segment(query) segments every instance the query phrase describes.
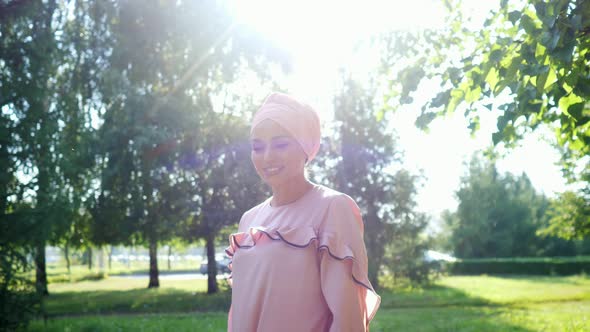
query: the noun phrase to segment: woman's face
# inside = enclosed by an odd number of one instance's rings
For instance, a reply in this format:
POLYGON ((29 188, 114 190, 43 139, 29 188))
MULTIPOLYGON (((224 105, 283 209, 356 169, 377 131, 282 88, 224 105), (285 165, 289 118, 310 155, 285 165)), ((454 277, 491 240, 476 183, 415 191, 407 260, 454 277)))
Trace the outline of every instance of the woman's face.
POLYGON ((251 158, 258 175, 268 184, 272 187, 287 184, 304 176, 304 169, 307 157, 301 146, 286 130, 273 120, 268 119, 259 123, 251 132, 251 158))

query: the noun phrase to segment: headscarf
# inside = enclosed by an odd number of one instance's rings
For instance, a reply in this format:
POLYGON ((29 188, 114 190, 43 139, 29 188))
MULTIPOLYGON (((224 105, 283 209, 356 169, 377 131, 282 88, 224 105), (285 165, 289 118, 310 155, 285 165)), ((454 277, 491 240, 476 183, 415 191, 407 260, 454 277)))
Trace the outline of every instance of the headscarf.
POLYGON ((251 132, 259 124, 266 119, 270 119, 276 122, 291 134, 294 139, 299 143, 308 157, 307 161, 310 162, 316 155, 319 149, 321 136, 320 127, 320 120, 318 114, 313 108, 289 95, 281 93, 271 93, 266 99, 254 116, 251 127, 251 132))

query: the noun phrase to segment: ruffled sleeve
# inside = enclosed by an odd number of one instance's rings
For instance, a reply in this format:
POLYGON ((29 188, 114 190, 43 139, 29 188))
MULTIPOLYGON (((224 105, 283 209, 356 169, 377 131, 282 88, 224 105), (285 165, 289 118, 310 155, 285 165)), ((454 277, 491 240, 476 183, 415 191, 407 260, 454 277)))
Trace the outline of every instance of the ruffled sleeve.
POLYGON ((359 208, 351 198, 343 194, 333 198, 319 230, 319 239, 321 286, 324 297, 333 317, 330 331, 368 331, 370 322, 374 316, 380 304, 380 298, 374 290, 368 278, 368 266, 366 250, 363 238, 364 228, 359 208))

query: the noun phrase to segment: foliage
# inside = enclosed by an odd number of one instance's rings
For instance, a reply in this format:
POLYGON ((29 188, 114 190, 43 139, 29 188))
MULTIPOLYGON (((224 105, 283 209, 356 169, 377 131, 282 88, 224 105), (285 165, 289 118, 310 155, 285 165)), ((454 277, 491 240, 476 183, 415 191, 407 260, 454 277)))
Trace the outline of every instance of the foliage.
POLYGON ((569 275, 584 274, 590 271, 590 257, 546 258, 540 257, 538 258, 484 259, 469 259, 448 263, 447 268, 449 273, 454 274, 479 275, 482 274, 492 274, 543 275, 569 275))
MULTIPOLYGON (((152 6, 137 6, 133 3, 117 2, 107 21, 112 23, 109 32, 113 36, 111 44, 104 46, 112 51, 107 60, 111 65, 103 74, 100 89, 105 107, 97 154, 100 161, 101 189, 93 207, 94 225, 94 243, 142 243, 150 246, 150 287, 158 287, 157 246, 175 237, 191 240, 204 237, 210 245, 221 227, 239 220, 235 215, 245 196, 245 183, 227 185, 239 175, 248 175, 236 169, 243 148, 236 136, 246 133, 241 119, 243 106, 233 102, 221 109, 217 103, 218 97, 224 93, 224 87, 238 79, 240 66, 267 54, 271 60, 278 58, 268 45, 261 45, 244 30, 237 30, 222 3, 214 1, 169 3, 155 1, 152 6)), ((210 271, 211 293, 216 291, 215 272, 214 268, 210 271)), ((265 67, 259 66, 261 76, 265 67)))
MULTIPOLYGON (((590 109, 587 102, 590 98, 590 83, 588 61, 590 57, 590 5, 589 1, 565 0, 555 1, 529 0, 522 2, 502 0, 498 9, 492 12, 481 28, 475 30, 469 29, 470 19, 462 16, 458 2, 446 1, 447 7, 452 10, 444 31, 428 31, 414 48, 425 50, 414 63, 401 73, 412 73, 407 77, 400 75, 403 94, 409 103, 413 91, 417 90, 422 79, 441 85, 436 95, 423 105, 421 113, 416 122, 417 126, 424 128, 437 116, 448 114, 460 109, 464 111, 472 131, 477 130, 482 113, 493 111, 497 116, 497 132, 492 135, 494 144, 504 143, 511 146, 527 133, 541 126, 547 126, 555 131, 557 141, 563 150, 563 169, 570 179, 583 181, 588 188, 588 182, 583 175, 590 172, 588 160, 590 156, 590 109), (458 55, 449 57, 449 53, 458 55)), ((558 220, 553 218, 554 226, 550 228, 554 235, 575 233, 577 237, 585 233, 588 222, 583 223, 581 230, 560 230, 568 227, 568 223, 557 224, 558 220)), ((587 193, 582 196, 588 203, 589 197, 587 193)))
POLYGON ((551 237, 544 238, 536 236, 536 231, 546 226, 547 222, 546 211, 549 203, 545 197, 536 193, 529 180, 524 174, 519 177, 515 177, 509 174, 499 174, 493 162, 480 159, 476 154, 470 163, 468 172, 462 179, 460 189, 456 192, 459 203, 456 213, 447 213, 442 215, 451 235, 448 242, 456 256, 465 258, 502 257, 556 255, 575 255, 575 248, 574 243, 551 237))
MULTIPOLYGON (((174 2, 152 1, 144 6, 127 0, 106 2, 52 0, 48 1, 4 1, 0 5, 0 148, 0 214, 12 214, 8 221, 31 225, 35 231, 30 233, 27 244, 36 252, 37 278, 41 291, 47 293, 45 244, 59 245, 65 251, 94 245, 149 243, 152 260, 150 285, 157 287, 157 244, 185 233, 189 213, 203 211, 195 205, 211 183, 223 181, 226 174, 215 172, 209 181, 195 178, 184 182, 184 173, 198 167, 199 154, 216 142, 208 140, 207 133, 237 134, 236 120, 217 114, 215 107, 226 86, 237 80, 243 66, 262 78, 271 61, 282 62, 287 68, 287 59, 281 51, 260 39, 249 28, 237 29, 224 1, 174 2), (12 203, 31 206, 33 213, 17 214, 8 206, 12 203), (186 198, 192 200, 192 205, 188 208, 186 198), (209 120, 217 116, 214 126, 209 120)), ((243 116, 244 105, 232 103, 233 118, 243 116)), ((228 224, 238 220, 228 214, 215 218, 228 224)), ((224 171, 229 171, 233 164, 228 162, 224 171)), ((192 234, 193 239, 206 234, 192 234)))
POLYGON ((576 192, 566 191, 558 196, 555 200, 552 201, 548 212, 550 217, 550 224, 545 228, 540 230, 540 234, 555 234, 560 237, 565 239, 586 238, 590 237, 590 202, 576 192))
POLYGON ((217 266, 215 256, 215 249, 216 239, 222 228, 238 223, 242 213, 262 200, 262 195, 266 192, 263 187, 250 162, 250 148, 247 138, 249 134, 249 127, 241 117, 233 115, 226 109, 216 112, 211 109, 203 113, 202 122, 208 125, 207 131, 199 145, 198 151, 199 167, 192 170, 189 174, 198 185, 193 187, 194 197, 198 197, 198 208, 190 207, 191 217, 188 228, 189 232, 183 236, 187 239, 193 239, 197 237, 203 237, 206 241, 208 268, 208 293, 217 293, 217 266))
MULTIPOLYGON (((0 46, 0 72, 2 79, 0 102, 4 127, 3 155, 11 166, 2 169, 2 178, 13 178, 10 187, 13 191, 3 198, 19 204, 29 204, 36 211, 25 218, 33 218, 35 231, 30 234, 29 243, 34 243, 37 281, 41 292, 47 293, 47 288, 44 247, 48 243, 68 243, 69 239, 76 240, 76 225, 84 220, 83 202, 88 192, 90 181, 88 175, 93 161, 89 152, 91 133, 89 110, 96 95, 92 88, 96 81, 97 63, 102 63, 87 46, 95 35, 89 32, 101 32, 92 23, 88 13, 97 8, 85 2, 77 1, 71 13, 78 20, 71 20, 64 1, 54 1, 8 2, 0 26, 2 38, 0 46)), ((13 222, 25 222, 22 218, 13 222)))
POLYGON ((28 278, 24 277, 24 273, 29 267, 23 250, 7 242, 5 238, 0 240, 0 331, 8 331, 15 330, 20 327, 26 326, 29 322, 39 310, 39 299, 36 293, 35 285, 28 278))
POLYGON ((369 277, 374 287, 378 287, 378 273, 384 266, 394 273, 412 277, 417 282, 423 281, 426 274, 418 272, 424 267, 421 260, 426 243, 420 236, 427 224, 427 218, 416 210, 415 200, 417 177, 400 168, 401 154, 396 145, 395 134, 386 128, 386 121, 376 121, 376 117, 379 112, 379 105, 375 100, 376 91, 363 88, 359 82, 346 78, 341 90, 334 100, 336 125, 332 129, 336 133, 323 145, 329 148, 323 161, 326 179, 334 184, 335 188, 351 196, 361 208, 365 227, 365 239, 369 260, 369 277))

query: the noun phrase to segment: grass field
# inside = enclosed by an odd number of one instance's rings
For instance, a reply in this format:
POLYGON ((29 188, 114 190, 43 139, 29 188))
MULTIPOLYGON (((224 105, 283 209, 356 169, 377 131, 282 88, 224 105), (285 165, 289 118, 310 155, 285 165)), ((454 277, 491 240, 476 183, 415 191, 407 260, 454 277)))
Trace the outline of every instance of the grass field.
MULTIPOLYGON (((585 276, 551 277, 452 276, 442 278, 433 285, 423 288, 398 287, 381 290, 382 305, 371 325, 371 331, 590 331, 590 278, 585 276)), ((45 303, 50 318, 45 326, 42 320, 33 321, 28 331, 160 331, 164 330, 185 331, 226 331, 226 312, 229 302, 229 290, 221 281, 223 291, 219 294, 211 296, 204 295, 205 280, 162 280, 160 289, 145 289, 148 279, 131 279, 119 277, 111 277, 104 280, 51 284, 49 289, 52 294, 45 303)))

